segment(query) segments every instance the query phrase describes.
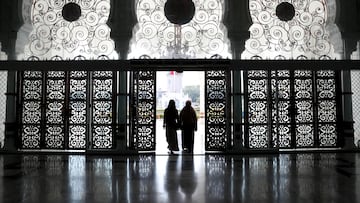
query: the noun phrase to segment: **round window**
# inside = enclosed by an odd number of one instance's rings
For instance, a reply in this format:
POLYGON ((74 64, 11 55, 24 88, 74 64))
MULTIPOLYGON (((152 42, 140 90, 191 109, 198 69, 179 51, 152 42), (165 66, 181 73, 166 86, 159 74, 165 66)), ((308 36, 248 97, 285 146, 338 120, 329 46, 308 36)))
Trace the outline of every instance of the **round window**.
POLYGON ((81 8, 78 4, 74 3, 68 3, 63 7, 62 14, 63 18, 68 21, 71 22, 75 21, 79 19, 81 15, 81 8))

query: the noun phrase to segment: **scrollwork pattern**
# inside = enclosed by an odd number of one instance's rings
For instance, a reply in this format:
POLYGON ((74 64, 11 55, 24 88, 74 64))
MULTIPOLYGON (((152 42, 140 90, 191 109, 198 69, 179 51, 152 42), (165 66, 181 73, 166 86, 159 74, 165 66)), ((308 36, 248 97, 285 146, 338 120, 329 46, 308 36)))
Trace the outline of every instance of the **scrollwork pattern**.
POLYGON ((138 123, 141 124, 147 125, 150 124, 154 124, 154 119, 153 108, 154 104, 152 102, 148 102, 144 101, 143 102, 139 102, 138 107, 138 123))
POLYGON ((94 126, 92 140, 93 144, 93 148, 98 149, 109 149, 113 147, 113 143, 111 142, 113 139, 113 104, 113 94, 112 96, 113 88, 113 79, 114 73, 110 71, 96 71, 92 73, 93 80, 92 101, 93 102, 92 106, 93 116, 92 121, 94 126))
MULTIPOLYGON (((225 26, 223 26, 222 21, 224 10, 224 1, 218 0, 197 0, 192 2, 194 2, 196 9, 194 18, 188 23, 182 26, 181 36, 182 40, 182 47, 187 46, 187 51, 198 58, 208 58, 215 54, 222 53, 223 57, 231 57, 229 49, 229 40, 227 39, 225 26)), ((175 36, 174 25, 167 20, 164 13, 164 7, 166 0, 136 0, 136 13, 138 21, 132 42, 130 57, 138 58, 140 56, 144 54, 157 58, 161 58, 161 52, 167 49, 167 46, 173 43, 175 36)))
POLYGON ((86 128, 87 127, 78 125, 79 126, 75 126, 71 125, 69 129, 71 137, 70 135, 69 138, 69 147, 71 148, 80 149, 84 149, 86 146, 86 128))
POLYGON ((113 142, 112 143, 113 138, 112 133, 113 135, 112 128, 108 126, 94 126, 93 131, 93 148, 96 149, 108 149, 112 148, 113 142))
POLYGON ((214 100, 219 99, 219 100, 224 99, 226 95, 225 96, 226 88, 225 90, 226 84, 225 79, 209 79, 207 80, 208 94, 209 98, 214 100))
POLYGON ((248 85, 249 95, 251 99, 266 99, 268 86, 267 81, 266 79, 262 79, 256 80, 249 79, 248 81, 248 85))
POLYGON ((321 101, 319 104, 319 109, 318 113, 319 121, 322 122, 333 122, 333 124, 336 120, 336 107, 334 101, 321 101))
POLYGON ((154 127, 152 126, 142 126, 138 128, 137 133, 138 131, 138 135, 135 139, 136 144, 137 142, 136 148, 139 149, 143 150, 150 149, 154 149, 155 147, 155 140, 154 127))
POLYGON ((268 106, 269 88, 271 88, 268 83, 269 79, 268 80, 269 73, 268 71, 258 70, 251 70, 247 72, 247 80, 248 98, 247 107, 249 127, 248 128, 248 134, 249 138, 248 143, 249 148, 264 148, 269 147, 269 133, 267 132, 268 126, 264 126, 268 123, 268 110, 270 107, 268 106))
POLYGON ((110 28, 106 24, 108 20, 110 12, 110 0, 65 0, 61 1, 57 0, 34 0, 31 10, 32 16, 31 15, 33 29, 29 37, 29 43, 25 48, 24 56, 26 59, 32 56, 36 56, 40 59, 49 59, 56 55, 62 56, 62 58, 72 58, 77 55, 82 55, 89 59, 98 57, 96 56, 106 55, 110 58, 116 58, 118 57, 114 50, 115 45, 114 44, 110 37, 110 28), (81 15, 78 20, 71 22, 68 21, 63 18, 62 13, 63 7, 70 2, 78 4, 81 9, 81 15))
POLYGON ((225 116, 226 108, 225 110, 226 104, 222 102, 213 102, 208 106, 209 110, 207 111, 208 121, 207 119, 208 124, 225 124, 225 116))
POLYGON ((43 76, 42 72, 38 71, 23 71, 22 98, 22 128, 21 132, 22 148, 27 149, 36 149, 40 148, 41 130, 40 126, 43 119, 41 112, 42 112, 42 102, 43 96, 42 92, 43 86, 42 76, 43 76))
POLYGON ((257 125, 255 126, 250 126, 249 129, 249 147, 253 149, 256 148, 265 148, 269 147, 268 142, 268 127, 264 125, 257 125))
MULTIPOLYGON (((272 103, 272 146, 275 147, 286 148, 290 148, 292 139, 291 135, 290 126, 291 121, 290 110, 291 106, 290 102, 291 94, 291 88, 290 71, 285 70, 281 71, 271 71, 271 89, 272 99, 271 97, 272 103)), ((283 58, 282 56, 278 56, 279 60, 283 58)))
POLYGON ((253 24, 250 28, 250 38, 246 43, 246 49, 241 56, 244 58, 250 58, 255 55, 265 58, 275 59, 278 54, 284 55, 286 59, 290 59, 302 57, 322 59, 323 55, 332 56, 334 55, 334 48, 330 41, 330 36, 326 28, 328 24, 328 17, 326 1, 324 0, 304 0, 291 2, 295 9, 295 17, 289 21, 281 21, 276 15, 276 8, 283 1, 279 0, 275 0, 271 1, 267 0, 249 0, 249 7, 253 24))
POLYGON ((94 115, 93 120, 94 124, 111 124, 112 122, 112 117, 111 113, 112 108, 112 104, 111 102, 99 101, 95 101, 93 107, 94 105, 93 109, 94 115))
POLYGON ((85 71, 70 71, 69 75, 70 77, 69 107, 70 111, 69 124, 69 135, 68 139, 70 144, 68 144, 70 149, 86 149, 86 136, 88 131, 86 127, 87 123, 88 110, 87 109, 87 86, 88 82, 87 79, 88 73, 85 71))
POLYGON ((319 134, 320 146, 325 147, 332 147, 337 145, 336 127, 336 125, 332 124, 321 124, 319 127, 319 134))
POLYGON ((224 150, 226 147, 227 139, 225 135, 226 135, 226 130, 225 126, 212 126, 208 131, 209 134, 210 132, 210 135, 208 135, 206 141, 206 145, 208 149, 217 150, 224 150))
POLYGON ((289 100, 290 98, 290 80, 288 79, 278 79, 277 81, 274 79, 271 80, 272 84, 272 94, 274 99, 282 99, 289 100))
POLYGON ((133 120, 133 130, 136 135, 134 139, 135 144, 134 147, 139 150, 155 150, 155 101, 156 97, 155 92, 155 76, 154 72, 150 71, 140 71, 135 73, 133 79, 136 84, 134 87, 134 95, 136 98, 132 108, 136 109, 136 116, 133 120))
POLYGON ((41 97, 42 91, 41 93, 42 87, 42 81, 40 80, 25 80, 23 81, 24 85, 23 91, 24 99, 29 100, 37 100, 41 99, 41 97))
POLYGON ((319 98, 322 99, 334 99, 335 97, 335 80, 333 79, 319 79, 317 80, 318 84, 317 86, 318 94, 319 98))
POLYGON ((338 143, 337 142, 337 117, 336 94, 336 75, 335 71, 328 70, 316 71, 317 80, 316 78, 317 84, 317 91, 318 103, 317 107, 319 123, 318 133, 319 139, 319 145, 323 147, 336 147, 338 143))
POLYGON ((296 146, 299 147, 310 147, 314 146, 314 134, 313 130, 314 130, 312 125, 296 125, 296 146))
POLYGON ((279 145, 280 148, 290 148, 291 146, 291 139, 292 141, 291 134, 291 126, 289 125, 278 125, 278 126, 273 128, 273 146, 275 147, 279 145), (279 137, 279 142, 278 144, 278 139, 277 134, 279 137))
POLYGON ((226 71, 205 71, 206 89, 206 95, 205 99, 206 107, 206 149, 209 150, 221 151, 226 149, 227 137, 226 123, 227 121, 227 105, 226 96, 227 92, 226 71))
POLYGON ((112 86, 113 82, 112 79, 96 79, 93 81, 94 91, 94 96, 96 99, 100 99, 109 100, 112 98, 112 86))
POLYGON ((40 125, 24 125, 22 129, 22 146, 23 148, 32 149, 39 149, 40 147, 40 136, 41 132, 40 125))
POLYGON ((252 124, 262 124, 267 123, 267 118, 268 120, 267 113, 267 102, 265 101, 250 101, 248 105, 249 111, 249 123, 252 124))
POLYGON ((312 122, 313 120, 313 106, 310 101, 296 101, 296 105, 297 113, 296 118, 297 122, 305 123, 312 122))
POLYGON ((64 146, 64 139, 65 135, 63 130, 65 126, 61 125, 60 126, 54 125, 48 125, 50 126, 46 126, 46 130, 45 137, 46 148, 55 149, 62 149, 64 146))
POLYGON ((296 99, 311 99, 312 97, 312 80, 310 79, 295 79, 295 83, 296 99))

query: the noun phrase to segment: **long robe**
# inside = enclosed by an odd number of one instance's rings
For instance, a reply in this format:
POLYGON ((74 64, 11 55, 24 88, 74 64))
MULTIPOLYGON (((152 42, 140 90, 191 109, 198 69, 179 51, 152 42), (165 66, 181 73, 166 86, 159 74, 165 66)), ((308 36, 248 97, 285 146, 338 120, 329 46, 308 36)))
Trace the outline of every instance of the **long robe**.
POLYGON ((177 131, 178 125, 178 121, 179 117, 177 109, 172 109, 166 108, 164 112, 164 126, 166 126, 166 138, 168 145, 168 149, 171 151, 177 151, 179 150, 178 146, 177 131))
POLYGON ((180 115, 180 120, 182 132, 182 145, 183 149, 187 149, 188 151, 192 153, 193 152, 194 144, 194 131, 197 130, 197 118, 195 110, 190 106, 186 106, 181 110, 180 115))

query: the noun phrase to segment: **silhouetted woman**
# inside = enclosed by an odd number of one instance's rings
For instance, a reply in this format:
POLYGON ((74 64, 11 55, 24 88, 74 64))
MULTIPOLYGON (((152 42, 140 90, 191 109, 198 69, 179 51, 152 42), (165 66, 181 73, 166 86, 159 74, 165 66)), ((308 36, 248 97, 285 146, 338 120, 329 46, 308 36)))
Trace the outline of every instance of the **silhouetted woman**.
POLYGON ((184 150, 193 153, 194 139, 194 133, 197 129, 197 118, 195 110, 193 109, 191 105, 191 101, 186 101, 186 103, 185 107, 181 110, 180 115, 180 121, 182 132, 182 146, 184 150))
POLYGON ((167 128, 166 129, 166 139, 168 143, 168 150, 169 148, 171 154, 173 154, 173 151, 177 151, 179 150, 178 145, 177 135, 177 131, 179 120, 178 110, 176 109, 175 102, 174 100, 170 100, 167 108, 165 109, 164 114, 164 120, 163 127, 167 128))

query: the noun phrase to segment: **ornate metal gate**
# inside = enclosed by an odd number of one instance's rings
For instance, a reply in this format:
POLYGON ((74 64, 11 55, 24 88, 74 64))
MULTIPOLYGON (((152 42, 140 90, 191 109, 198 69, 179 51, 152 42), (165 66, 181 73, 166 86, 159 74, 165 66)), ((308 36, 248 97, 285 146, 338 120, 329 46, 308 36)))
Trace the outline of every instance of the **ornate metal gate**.
POLYGON ((225 151, 227 148, 229 128, 229 118, 228 120, 229 111, 228 109, 230 105, 229 102, 228 88, 229 86, 228 82, 229 80, 229 72, 222 70, 218 71, 205 71, 205 108, 206 113, 205 114, 205 149, 209 151, 225 151))
POLYGON ((338 110, 336 105, 337 101, 336 71, 303 71, 299 70, 293 71, 259 71, 249 71, 245 73, 246 77, 246 87, 245 94, 247 95, 246 100, 246 117, 247 125, 245 135, 245 142, 246 147, 251 149, 282 148, 291 148, 338 147, 337 115, 338 110))
POLYGON ((130 147, 136 150, 141 151, 151 151, 155 150, 155 134, 156 130, 155 128, 156 122, 155 118, 156 112, 156 102, 155 79, 156 75, 154 71, 136 71, 132 73, 132 79, 131 90, 132 94, 131 99, 131 112, 130 116, 132 120, 131 126, 130 143, 130 147))
POLYGON ((113 96, 114 88, 114 83, 116 79, 114 72, 102 71, 89 72, 83 71, 50 71, 46 72, 36 71, 26 71, 20 74, 21 82, 20 101, 21 105, 20 114, 20 119, 21 128, 20 137, 22 149, 109 149, 113 148, 113 143, 116 103, 113 96))

